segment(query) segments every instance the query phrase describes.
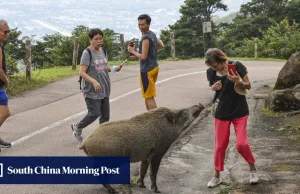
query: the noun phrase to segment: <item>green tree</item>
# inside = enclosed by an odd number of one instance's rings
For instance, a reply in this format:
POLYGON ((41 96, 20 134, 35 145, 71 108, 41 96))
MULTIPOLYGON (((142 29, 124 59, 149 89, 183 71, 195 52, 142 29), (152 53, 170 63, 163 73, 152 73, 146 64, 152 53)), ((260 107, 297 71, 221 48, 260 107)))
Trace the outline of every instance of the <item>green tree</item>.
MULTIPOLYGON (((280 22, 272 21, 273 25, 266 30, 263 34, 262 39, 258 43, 258 57, 267 58, 276 58, 287 59, 294 53, 300 51, 299 43, 300 41, 300 37, 299 24, 295 22, 291 25, 287 18, 280 22)), ((255 42, 254 38, 250 39, 244 39, 240 47, 235 48, 234 52, 236 56, 245 57, 254 57, 254 46, 255 42)))
MULTIPOLYGON (((207 21, 211 21, 212 15, 214 12, 221 10, 227 11, 227 5, 223 4, 221 0, 186 0, 184 5, 181 6, 180 11, 182 14, 181 18, 173 25, 169 26, 170 30, 174 31, 175 39, 176 55, 180 57, 180 58, 199 57, 204 55, 203 48, 204 47, 203 40, 203 30, 202 26, 203 22, 207 21)), ((212 38, 210 34, 205 34, 206 38, 208 41, 208 45, 205 47, 212 47, 212 41, 211 43, 212 38)), ((164 36, 168 34, 166 30, 162 32, 164 37, 162 39, 166 41, 165 44, 169 44, 170 40, 164 36)), ((169 47, 165 48, 169 50, 169 47)))
POLYGON ((17 61, 11 57, 12 56, 8 54, 4 55, 6 56, 7 70, 7 75, 9 76, 19 73, 19 69, 17 67, 17 61))
POLYGON ((85 49, 90 45, 90 41, 88 35, 88 34, 90 30, 91 29, 85 26, 81 25, 75 28, 72 33, 73 39, 74 41, 76 36, 77 37, 79 38, 79 43, 78 56, 78 60, 77 58, 78 63, 80 63, 80 59, 82 54, 84 50, 85 49))
POLYGON ((62 43, 63 37, 63 36, 58 33, 54 33, 56 34, 47 35, 43 36, 41 40, 36 41, 32 46, 32 63, 35 69, 38 68, 45 68, 55 66, 54 62, 51 51, 55 48, 62 43))
POLYGON ((299 41, 300 43, 300 33, 299 29, 300 25, 294 21, 292 25, 290 25, 288 20, 287 18, 278 23, 274 21, 274 25, 271 27, 265 32, 264 31, 261 47, 264 48, 262 52, 262 56, 267 57, 280 58, 287 59, 294 53, 300 50, 299 41))
POLYGON ((162 30, 161 29, 160 38, 164 44, 164 48, 159 50, 158 53, 158 58, 161 59, 167 59, 170 55, 171 51, 170 40, 170 30, 166 29, 162 30))
POLYGON ((109 60, 113 60, 111 59, 120 57, 120 49, 119 34, 110 29, 107 28, 103 30, 104 35, 103 46, 104 47, 107 49, 109 60))
POLYGON ((285 10, 285 14, 289 20, 290 24, 292 22, 295 22, 299 24, 300 22, 300 9, 299 11, 300 4, 300 0, 290 0, 289 2, 288 0, 285 10))
POLYGON ((17 29, 13 29, 9 34, 9 36, 8 40, 4 42, 5 49, 8 54, 15 60, 19 60, 24 59, 25 55, 25 45, 20 36, 21 36, 22 32, 17 29))
POLYGON ((54 63, 48 65, 51 67, 52 66, 68 66, 72 65, 73 57, 74 38, 72 37, 62 37, 61 41, 52 49, 50 51, 50 60, 54 63))
MULTIPOLYGON (((251 40, 255 38, 263 39, 263 33, 268 30, 268 28, 272 26, 272 21, 279 22, 283 20, 287 15, 288 12, 291 13, 293 12, 287 10, 288 5, 293 1, 300 1, 298 0, 294 0, 290 1, 286 0, 274 0, 270 1, 260 0, 254 0, 242 5, 238 15, 233 19, 233 23, 226 25, 221 24, 216 28, 221 31, 216 39, 217 47, 223 50, 227 53, 232 56, 238 56, 237 53, 241 53, 237 50, 244 46, 245 41, 243 39, 247 39, 251 40)), ((293 17, 296 15, 294 13, 293 17)))

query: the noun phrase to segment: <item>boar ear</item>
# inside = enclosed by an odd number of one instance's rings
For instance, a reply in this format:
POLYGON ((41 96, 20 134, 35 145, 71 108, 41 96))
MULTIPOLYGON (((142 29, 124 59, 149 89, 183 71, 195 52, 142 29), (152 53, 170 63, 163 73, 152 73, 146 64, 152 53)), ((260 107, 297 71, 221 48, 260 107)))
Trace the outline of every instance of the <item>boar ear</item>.
POLYGON ((167 119, 172 123, 174 124, 176 121, 176 114, 173 112, 168 112, 166 115, 167 119))

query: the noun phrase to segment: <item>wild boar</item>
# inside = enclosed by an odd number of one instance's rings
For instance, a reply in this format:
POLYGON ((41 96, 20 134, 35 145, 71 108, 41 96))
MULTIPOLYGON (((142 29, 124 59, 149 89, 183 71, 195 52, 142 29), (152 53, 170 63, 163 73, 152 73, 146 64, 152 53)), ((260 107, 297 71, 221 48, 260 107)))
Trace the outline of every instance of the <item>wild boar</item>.
MULTIPOLYGON (((83 149, 87 156, 130 156, 130 162, 133 163, 141 161, 140 172, 138 183, 140 187, 144 187, 144 178, 149 165, 151 171, 150 175, 151 181, 151 189, 155 192, 159 193, 156 183, 156 179, 161 160, 172 144, 188 127, 191 124, 204 108, 202 104, 198 104, 187 108, 177 109, 171 109, 163 107, 151 110, 128 119, 110 122, 102 124, 85 138, 79 148, 79 149, 83 149)), ((109 185, 102 185, 107 189, 109 193, 115 193, 115 190, 109 185)))

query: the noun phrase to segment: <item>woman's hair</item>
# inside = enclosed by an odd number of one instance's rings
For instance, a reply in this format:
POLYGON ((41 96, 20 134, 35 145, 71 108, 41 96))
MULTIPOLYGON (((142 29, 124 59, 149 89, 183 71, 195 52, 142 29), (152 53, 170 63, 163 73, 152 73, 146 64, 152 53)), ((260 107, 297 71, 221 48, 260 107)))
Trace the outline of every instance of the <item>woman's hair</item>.
POLYGON ((104 37, 103 34, 103 32, 98 28, 95 28, 91 29, 88 35, 90 39, 93 39, 95 35, 99 34, 103 37, 104 37))
POLYGON ((214 63, 214 62, 219 63, 223 63, 227 61, 228 59, 228 58, 224 52, 217 48, 210 48, 210 50, 209 48, 205 54, 205 64, 210 65, 214 63))

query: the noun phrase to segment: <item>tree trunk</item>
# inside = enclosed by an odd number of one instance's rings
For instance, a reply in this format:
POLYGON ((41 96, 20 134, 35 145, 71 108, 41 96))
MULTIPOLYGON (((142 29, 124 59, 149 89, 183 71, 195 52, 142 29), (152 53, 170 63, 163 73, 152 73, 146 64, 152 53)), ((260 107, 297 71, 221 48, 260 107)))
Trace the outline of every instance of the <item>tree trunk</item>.
POLYGON ((31 42, 30 40, 26 40, 25 46, 26 52, 25 58, 26 72, 26 77, 27 79, 31 79, 31 42))
POLYGON ((76 37, 74 42, 73 57, 72 70, 76 70, 76 67, 78 63, 78 55, 79 41, 79 37, 76 37))

